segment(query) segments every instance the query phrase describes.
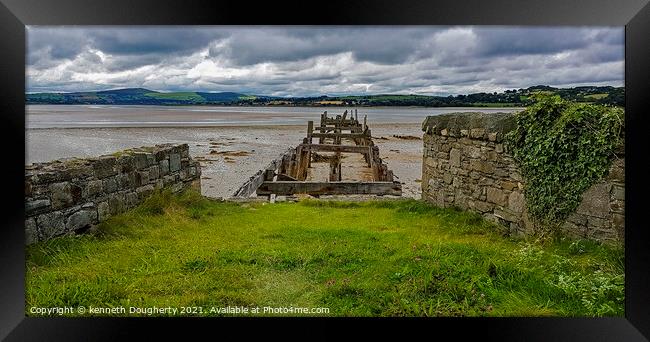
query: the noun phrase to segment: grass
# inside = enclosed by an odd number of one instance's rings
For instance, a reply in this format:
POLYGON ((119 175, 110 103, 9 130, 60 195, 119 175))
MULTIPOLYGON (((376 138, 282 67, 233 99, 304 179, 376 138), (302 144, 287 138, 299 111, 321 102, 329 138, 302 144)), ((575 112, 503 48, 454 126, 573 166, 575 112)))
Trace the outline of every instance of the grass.
POLYGON ((190 100, 199 101, 205 100, 202 97, 194 92, 174 92, 170 93, 146 93, 145 96, 146 96, 161 100, 173 100, 186 101, 190 100))
MULTIPOLYGON (((579 240, 563 240, 541 243, 501 236, 497 227, 473 214, 452 209, 440 209, 415 200, 355 202, 302 201, 298 203, 234 203, 210 201, 190 191, 180 195, 158 193, 134 210, 112 218, 101 224, 96 235, 68 236, 29 246, 27 250, 26 314, 31 317, 30 307, 168 307, 200 307, 206 310, 228 306, 329 308, 329 316, 623 316, 623 252, 620 248, 579 240)), ((202 311, 206 315, 232 315, 218 312, 202 311)))
POLYGON ((605 98, 609 96, 609 94, 605 93, 596 93, 598 94, 594 94, 584 95, 584 98, 597 100, 605 98))

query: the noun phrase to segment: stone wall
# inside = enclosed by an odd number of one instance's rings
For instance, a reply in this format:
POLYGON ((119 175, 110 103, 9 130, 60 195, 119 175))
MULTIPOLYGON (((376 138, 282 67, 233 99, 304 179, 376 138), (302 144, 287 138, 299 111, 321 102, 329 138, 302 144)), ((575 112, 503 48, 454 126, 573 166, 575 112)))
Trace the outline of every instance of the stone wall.
MULTIPOLYGON (((479 213, 486 219, 502 224, 513 234, 532 234, 538 229, 528 216, 524 194, 525 182, 517 165, 504 146, 504 135, 515 127, 514 114, 504 113, 452 113, 444 115, 427 117, 422 126, 424 146, 422 172, 422 199, 442 207, 454 206, 479 213)), ((624 241, 624 157, 613 162, 607 176, 584 192, 582 201, 577 209, 562 225, 564 233, 571 236, 601 241, 624 241)))
POLYGON ((25 223, 27 244, 47 240, 53 237, 66 234, 80 233, 111 216, 125 211, 138 205, 155 190, 167 188, 177 192, 190 186, 200 187, 200 177, 201 171, 199 163, 190 158, 188 144, 164 145, 136 148, 94 158, 80 159, 64 159, 46 163, 36 163, 25 167, 25 207, 26 219, 25 223))

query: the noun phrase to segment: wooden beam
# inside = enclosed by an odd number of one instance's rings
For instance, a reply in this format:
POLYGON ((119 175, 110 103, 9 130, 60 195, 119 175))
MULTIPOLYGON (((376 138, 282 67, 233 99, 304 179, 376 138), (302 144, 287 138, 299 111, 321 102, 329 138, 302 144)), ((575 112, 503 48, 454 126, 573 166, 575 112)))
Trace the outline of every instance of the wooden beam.
POLYGON ((277 181, 296 181, 298 180, 294 178, 285 174, 280 174, 282 173, 278 174, 277 175, 277 181))
POLYGON ((337 195, 360 194, 383 195, 388 195, 401 196, 402 191, 400 182, 302 182, 280 181, 274 182, 263 182, 257 190, 257 195, 269 195, 273 194, 280 195, 290 195, 300 193, 316 195, 337 195))
POLYGON ((340 116, 336 116, 339 118, 323 118, 325 119, 321 120, 321 124, 327 125, 342 124, 355 124, 355 120, 353 119, 349 119, 343 120, 342 121, 340 116))
POLYGON ((308 121, 307 138, 310 139, 310 144, 311 142, 311 135, 313 131, 313 121, 308 121))
MULTIPOLYGON (((325 112, 321 115, 320 127, 321 129, 325 127, 326 124, 325 123, 327 120, 327 111, 323 111, 325 112)), ((319 144, 321 144, 324 142, 324 138, 319 138, 319 144)))
POLYGON ((362 132, 363 130, 361 126, 347 126, 333 127, 322 126, 318 127, 314 127, 313 130, 322 132, 325 131, 332 131, 336 129, 345 130, 355 131, 362 132))
POLYGON ((322 144, 313 144, 309 145, 302 145, 304 149, 308 149, 314 152, 331 152, 354 153, 358 153, 367 154, 371 152, 371 146, 351 145, 344 145, 322 144))
POLYGON ((337 152, 335 156, 333 156, 335 157, 330 159, 330 169, 329 178, 330 182, 335 181, 341 181, 341 157, 340 152, 337 152))
POLYGON ((247 181, 238 189, 235 192, 232 196, 238 198, 246 198, 254 194, 259 185, 263 183, 268 175, 267 170, 273 171, 279 168, 284 164, 286 160, 290 159, 291 154, 296 152, 294 148, 290 148, 283 153, 280 157, 275 159, 267 165, 264 169, 260 170, 247 181))
POLYGON ((369 138, 369 135, 365 133, 314 133, 313 132, 312 137, 317 138, 339 138, 337 137, 344 138, 352 139, 357 138, 369 138))

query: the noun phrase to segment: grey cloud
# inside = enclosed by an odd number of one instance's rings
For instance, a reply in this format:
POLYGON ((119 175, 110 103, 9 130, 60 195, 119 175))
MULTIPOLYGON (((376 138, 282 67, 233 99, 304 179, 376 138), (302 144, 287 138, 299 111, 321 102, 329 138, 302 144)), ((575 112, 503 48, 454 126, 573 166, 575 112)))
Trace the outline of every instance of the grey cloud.
POLYGON ((28 26, 26 39, 27 51, 27 61, 28 65, 33 65, 37 67, 46 67, 63 59, 72 59, 87 48, 88 37, 84 31, 73 27, 60 27, 56 28, 52 27, 28 26))
POLYGON ((146 87, 156 90, 236 91, 281 96, 358 93, 371 92, 452 94, 526 87, 538 84, 561 85, 599 83, 623 84, 624 41, 622 28, 464 27, 411 27, 92 27, 28 27, 28 90, 33 91, 71 91, 104 89, 118 87, 146 87))
POLYGON ((92 29, 87 33, 91 38, 92 44, 98 49, 107 53, 114 54, 136 55, 157 53, 160 54, 181 54, 198 50, 202 48, 206 48, 211 41, 222 38, 226 33, 209 28, 175 27, 162 27, 149 27, 125 28, 113 27, 92 29))
POLYGON ((523 28, 515 30, 505 27, 495 27, 493 28, 480 28, 476 30, 480 44, 478 48, 478 54, 486 56, 517 55, 526 54, 546 54, 555 53, 571 49, 578 49, 583 48, 591 42, 586 35, 589 31, 588 29, 567 27, 563 28, 523 28))
POLYGON ((391 64, 404 62, 414 51, 419 39, 441 29, 431 28, 401 28, 391 27, 369 28, 329 28, 307 29, 279 28, 249 29, 231 30, 231 34, 225 46, 219 48, 211 46, 210 51, 211 56, 226 56, 238 65, 246 65, 267 62, 297 61, 318 56, 335 54, 345 52, 351 52, 358 61, 369 61, 384 64, 391 64))

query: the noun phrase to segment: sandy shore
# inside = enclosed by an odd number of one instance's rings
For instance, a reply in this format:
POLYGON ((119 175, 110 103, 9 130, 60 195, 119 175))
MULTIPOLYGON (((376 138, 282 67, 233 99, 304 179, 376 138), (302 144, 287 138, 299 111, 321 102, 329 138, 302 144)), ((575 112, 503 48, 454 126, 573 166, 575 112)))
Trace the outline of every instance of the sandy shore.
MULTIPOLYGON (((255 173, 280 155, 287 149, 296 145, 306 136, 306 125, 284 126, 214 127, 195 127, 79 128, 31 129, 26 131, 26 164, 41 162, 67 157, 87 157, 110 153, 127 148, 166 143, 189 143, 191 157, 198 159, 202 166, 202 193, 209 197, 228 197, 255 173)), ((380 155, 403 184, 403 193, 405 197, 419 198, 422 156, 422 141, 418 139, 406 139, 394 137, 392 135, 422 137, 421 123, 406 124, 393 123, 370 125, 375 143, 380 147, 380 155)), ((347 171, 343 168, 342 176, 348 179, 347 171)))

